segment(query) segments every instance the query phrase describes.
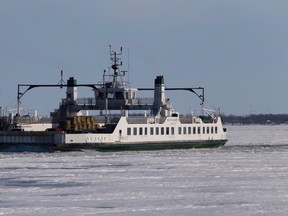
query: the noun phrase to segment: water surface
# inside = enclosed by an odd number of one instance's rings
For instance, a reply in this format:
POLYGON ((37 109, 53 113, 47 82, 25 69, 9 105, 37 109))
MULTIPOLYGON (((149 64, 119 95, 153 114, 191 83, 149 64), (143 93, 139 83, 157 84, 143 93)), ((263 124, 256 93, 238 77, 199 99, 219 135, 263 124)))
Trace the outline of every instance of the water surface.
POLYGON ((273 216, 286 215, 288 211, 288 186, 287 182, 288 174, 288 125, 278 126, 227 126, 229 137, 227 145, 219 149, 204 149, 152 151, 146 152, 126 152, 106 153, 94 152, 46 153, 0 153, 0 215, 122 215, 172 215, 200 215, 212 215, 216 216, 231 215, 265 215, 273 216))

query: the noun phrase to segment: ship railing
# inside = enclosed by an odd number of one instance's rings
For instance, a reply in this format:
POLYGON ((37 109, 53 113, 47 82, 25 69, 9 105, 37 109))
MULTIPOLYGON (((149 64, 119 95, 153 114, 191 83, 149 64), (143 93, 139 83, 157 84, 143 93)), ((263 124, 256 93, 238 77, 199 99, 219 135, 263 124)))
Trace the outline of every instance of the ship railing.
MULTIPOLYGON (((124 106, 125 104, 125 103, 124 99, 112 99, 114 100, 108 99, 108 104, 106 105, 111 106, 124 106)), ((106 99, 97 99, 95 103, 95 105, 100 106, 101 106, 105 107, 106 103, 106 99)))
POLYGON ((137 117, 129 116, 131 117, 127 117, 127 120, 126 118, 128 124, 147 124, 147 117, 137 117))
POLYGON ((131 82, 125 81, 118 81, 116 85, 117 85, 118 88, 127 88, 131 86, 131 82))
POLYGON ((76 104, 81 105, 95 105, 96 103, 96 99, 94 98, 79 98, 76 100, 76 104))
POLYGON ((98 115, 94 116, 96 120, 96 123, 101 124, 107 123, 116 124, 118 123, 121 117, 121 116, 116 115, 118 116, 108 115, 107 116, 101 115, 98 115))
MULTIPOLYGON (((160 118, 148 117, 140 116, 142 117, 136 116, 128 116, 126 119, 127 123, 130 124, 150 124, 157 123, 162 124, 165 122, 166 118, 160 118)), ((121 116, 110 116, 108 115, 107 117, 102 115, 100 116, 96 115, 98 116, 95 116, 96 120, 96 123, 106 123, 104 122, 113 123, 118 123, 119 119, 120 121, 121 116)))
MULTIPOLYGON (((127 105, 136 105, 140 106, 149 105, 153 105, 154 100, 153 98, 149 98, 143 97, 144 98, 128 99, 108 99, 108 105, 120 106, 127 105)), ((99 106, 105 105, 106 101, 105 99, 99 99, 95 100, 94 98, 94 104, 90 104, 93 105, 101 105, 99 106)), ((83 102, 78 99, 77 102, 77 104, 84 104, 83 102)), ((87 100, 85 100, 85 101, 87 105, 87 100)))
POLYGON ((133 102, 135 102, 132 104, 137 105, 153 105, 154 101, 154 98, 148 97, 144 97, 140 98, 136 98, 133 102))
MULTIPOLYGON (((127 99, 108 99, 108 102, 109 106, 114 105, 114 106, 133 105, 137 105, 141 106, 148 105, 153 105, 154 99, 152 98, 146 97, 142 97, 144 98, 138 98, 131 100, 127 99)), ((75 104, 80 105, 86 105, 91 106, 96 105, 101 106, 105 106, 106 102, 106 100, 104 99, 97 99, 97 100, 94 98, 78 98, 75 103, 75 104)), ((68 103, 69 102, 65 99, 62 99, 62 104, 64 105, 68 103)))
POLYGON ((95 116, 96 123, 105 123, 105 116, 101 116, 103 115, 99 116, 97 116, 99 115, 95 116))
POLYGON ((183 124, 189 124, 196 123, 200 123, 201 120, 204 123, 217 123, 218 118, 216 117, 212 118, 214 117, 201 115, 199 116, 192 116, 186 117, 188 116, 184 117, 180 117, 180 122, 183 124))
MULTIPOLYGON (((95 105, 96 101, 96 99, 94 98, 78 98, 75 102, 75 104, 80 105, 95 105)), ((65 98, 64 99, 63 97, 62 102, 60 105, 72 104, 71 103, 71 101, 69 101, 65 98)))
POLYGON ((152 124, 157 123, 162 124, 164 123, 166 119, 165 117, 161 118, 147 117, 143 117, 129 116, 127 119, 127 123, 130 124, 152 124))
POLYGON ((188 124, 195 123, 195 117, 180 117, 179 119, 182 124, 188 124))
MULTIPOLYGON (((117 106, 126 105, 140 105, 138 106, 145 105, 153 105, 154 99, 149 97, 141 97, 143 98, 129 99, 108 99, 108 104, 117 106)), ((106 101, 105 98, 101 99, 97 99, 97 100, 94 98, 89 97, 91 98, 78 98, 75 103, 75 104, 80 105, 86 105, 90 106, 97 105, 105 105, 106 101)), ((63 100, 62 98, 62 104, 65 105, 71 102, 66 99, 65 97, 63 100)))
MULTIPOLYGON (((127 81, 117 81, 116 83, 116 87, 119 88, 127 88, 131 87, 131 82, 127 81)), ((96 83, 96 85, 102 87, 100 88, 105 88, 105 83, 109 82, 111 82, 110 80, 108 81, 107 79, 106 82, 105 80, 103 84, 103 82, 100 82, 96 83)))
POLYGON ((50 117, 27 117, 23 116, 25 117, 17 117, 14 119, 16 123, 26 124, 39 123, 50 123, 52 122, 52 118, 50 117))

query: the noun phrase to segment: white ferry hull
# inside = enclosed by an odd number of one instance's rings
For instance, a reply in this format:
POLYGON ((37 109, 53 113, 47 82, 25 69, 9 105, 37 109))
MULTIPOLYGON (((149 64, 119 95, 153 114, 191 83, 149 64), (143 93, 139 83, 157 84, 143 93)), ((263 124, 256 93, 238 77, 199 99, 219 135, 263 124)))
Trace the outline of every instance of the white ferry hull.
POLYGON ((0 133, 0 151, 32 151, 36 152, 61 151, 78 151, 85 150, 108 151, 129 151, 152 150, 175 149, 206 148, 217 148, 223 146, 227 141, 226 133, 222 126, 221 119, 208 123, 203 123, 201 119, 192 123, 181 123, 179 117, 167 117, 163 123, 129 124, 126 117, 121 117, 119 121, 109 133, 107 131, 97 132, 85 132, 71 133, 56 131, 30 132, 32 131, 8 131, 0 133))
POLYGON ((227 141, 226 133, 222 127, 222 123, 220 117, 216 122, 204 123, 199 119, 198 123, 182 124, 180 121, 179 117, 169 117, 161 124, 128 124, 126 117, 121 117, 112 133, 78 133, 64 134, 63 143, 59 145, 59 149, 82 150, 87 149, 91 149, 99 151, 127 151, 172 149, 206 148, 217 148, 223 146, 227 141))

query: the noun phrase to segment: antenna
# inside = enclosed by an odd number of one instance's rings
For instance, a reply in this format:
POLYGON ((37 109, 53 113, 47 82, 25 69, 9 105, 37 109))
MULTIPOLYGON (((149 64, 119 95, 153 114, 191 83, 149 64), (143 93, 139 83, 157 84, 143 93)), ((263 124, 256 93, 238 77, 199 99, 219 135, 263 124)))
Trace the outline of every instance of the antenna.
POLYGON ((128 82, 130 82, 130 56, 129 47, 127 53, 128 56, 127 65, 128 63, 127 68, 127 72, 129 72, 128 75, 128 82))
POLYGON ((112 51, 111 47, 113 46, 109 45, 110 51, 110 58, 112 62, 112 64, 111 68, 112 68, 114 72, 113 73, 113 87, 116 87, 117 85, 117 77, 120 75, 119 70, 119 66, 122 66, 122 62, 120 56, 122 55, 122 51, 123 49, 121 46, 120 51, 121 52, 112 51))
POLYGON ((106 70, 104 70, 103 75, 103 87, 105 83, 106 70))
POLYGON ((66 85, 65 81, 63 79, 63 70, 61 70, 61 78, 59 82, 56 84, 61 86, 59 87, 62 88, 63 88, 63 85, 66 85))

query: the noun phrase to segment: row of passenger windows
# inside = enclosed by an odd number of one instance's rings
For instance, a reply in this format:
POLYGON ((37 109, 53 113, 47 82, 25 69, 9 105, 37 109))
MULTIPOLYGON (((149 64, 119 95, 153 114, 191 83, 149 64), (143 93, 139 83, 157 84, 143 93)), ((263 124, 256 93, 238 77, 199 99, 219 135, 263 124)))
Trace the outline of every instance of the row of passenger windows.
POLYGON ((131 128, 127 128, 127 135, 148 135, 149 132, 149 135, 173 135, 177 132, 178 135, 184 134, 215 134, 213 133, 217 134, 218 133, 218 129, 217 126, 205 126, 207 127, 202 127, 202 129, 201 131, 201 127, 178 127, 178 130, 176 131, 177 128, 175 130, 175 127, 149 127, 151 128, 143 127, 138 127, 140 128, 135 127, 131 128))

